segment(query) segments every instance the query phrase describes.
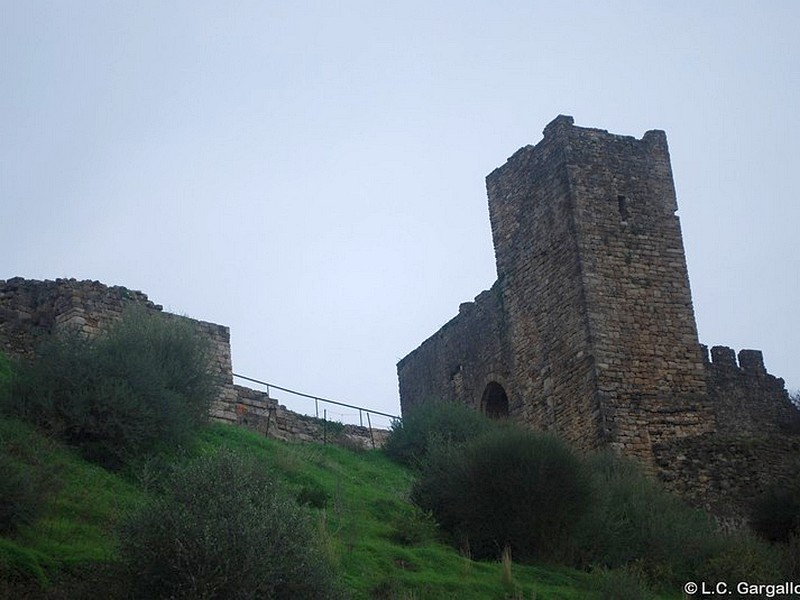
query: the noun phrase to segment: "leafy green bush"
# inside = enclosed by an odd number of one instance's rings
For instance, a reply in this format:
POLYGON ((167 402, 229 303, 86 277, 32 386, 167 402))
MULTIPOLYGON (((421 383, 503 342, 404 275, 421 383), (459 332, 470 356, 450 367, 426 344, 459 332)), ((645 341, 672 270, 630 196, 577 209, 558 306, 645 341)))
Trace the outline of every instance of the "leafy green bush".
POLYGON ((280 489, 269 475, 255 463, 234 453, 222 451, 214 455, 203 457, 175 468, 163 482, 155 498, 123 525, 121 536, 122 544, 121 553, 130 570, 136 598, 333 598, 339 596, 333 572, 314 540, 312 526, 306 514, 280 489))
POLYGON ((576 531, 575 542, 577 547, 576 558, 579 565, 614 569, 635 564, 651 581, 684 582, 691 579, 701 565, 712 556, 720 544, 713 521, 706 515, 685 505, 680 499, 664 491, 659 485, 644 474, 636 463, 607 451, 594 456, 587 462, 593 476, 593 498, 592 509, 581 521, 576 531))
POLYGON ((296 496, 297 502, 301 505, 309 506, 314 508, 321 509, 326 507, 330 499, 330 495, 319 482, 311 481, 302 486, 296 496))
POLYGON ((493 422, 484 415, 462 404, 453 402, 429 402, 418 407, 401 421, 395 421, 392 425, 390 434, 383 448, 387 455, 398 463, 417 468, 432 446, 443 442, 460 443, 474 439, 494 426, 493 422))
POLYGON ((768 541, 786 543, 793 536, 800 534, 800 480, 796 480, 790 484, 776 485, 771 487, 754 502, 752 509, 752 525, 755 531, 768 541))
POLYGON ((438 532, 436 521, 430 513, 422 510, 418 507, 412 505, 412 511, 407 511, 403 510, 397 511, 391 519, 392 532, 389 537, 392 541, 405 546, 412 546, 432 541, 437 538, 438 532))
POLYGON ((777 581, 781 575, 781 557, 778 551, 748 534, 726 535, 719 531, 710 516, 691 508, 678 498, 664 491, 657 483, 645 476, 636 463, 608 451, 593 456, 588 461, 593 477, 593 507, 580 522, 575 534, 577 564, 585 568, 589 566, 612 570, 633 569, 656 586, 665 586, 669 589, 687 581, 777 581))
POLYGON ((590 499, 589 481, 579 461, 564 443, 556 437, 506 427, 490 431, 472 442, 460 445, 444 443, 431 448, 422 471, 412 488, 412 498, 422 509, 431 511, 443 530, 451 533, 456 541, 468 546, 471 555, 476 558, 497 558, 507 545, 517 559, 526 560, 537 558, 555 558, 562 551, 575 523, 587 510, 590 499))
POLYGON ((794 534, 789 539, 781 548, 783 552, 785 569, 786 574, 790 579, 795 581, 800 580, 800 536, 794 534))
POLYGON ((88 339, 77 332, 67 332, 46 339, 37 349, 36 360, 24 366, 14 381, 14 402, 4 402, 4 411, 24 418, 80 449, 84 456, 109 468, 119 468, 132 458, 144 455, 162 446, 172 447, 186 441, 208 417, 209 405, 215 394, 215 382, 209 370, 208 343, 185 321, 137 309, 127 311, 119 323, 106 334, 95 339, 88 339))
POLYGON ((726 582, 729 587, 728 598, 746 598, 751 596, 737 594, 733 587, 733 582, 744 581, 755 584, 773 584, 783 580, 784 574, 780 550, 753 535, 746 532, 740 532, 736 534, 726 535, 719 534, 718 538, 720 543, 716 552, 697 569, 696 580, 706 581, 710 586, 715 586, 717 582, 726 582))

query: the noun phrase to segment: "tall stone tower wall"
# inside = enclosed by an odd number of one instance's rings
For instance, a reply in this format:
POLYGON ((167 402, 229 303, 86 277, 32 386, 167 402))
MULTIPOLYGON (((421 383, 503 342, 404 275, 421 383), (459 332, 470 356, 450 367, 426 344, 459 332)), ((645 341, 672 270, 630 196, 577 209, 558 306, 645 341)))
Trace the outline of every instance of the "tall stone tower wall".
POLYGON ((520 149, 486 179, 498 277, 492 289, 462 307, 459 315, 397 364, 404 415, 426 400, 457 400, 484 411, 501 414, 489 401, 501 395, 509 417, 533 428, 555 431, 580 450, 610 446, 639 459, 653 471, 664 468, 662 459, 673 441, 734 429, 737 420, 745 419, 752 432, 782 431, 797 413, 789 404, 782 381, 767 375, 758 352, 745 350, 742 368, 722 366, 722 355, 709 362, 697 334, 666 137, 663 131, 648 131, 641 139, 575 126, 571 117, 559 116, 546 127, 540 143, 520 149))
POLYGON ((581 269, 580 275, 596 376, 596 392, 606 440, 648 461, 651 444, 666 437, 692 435, 708 431, 710 420, 703 402, 707 389, 703 356, 698 340, 688 277, 666 137, 663 131, 649 131, 640 139, 612 134, 602 130, 572 127, 572 119, 561 117, 551 125, 565 150, 581 269), (661 415, 668 415, 667 424, 661 415))
POLYGON ((563 135, 562 118, 547 127, 542 143, 521 149, 487 177, 490 217, 495 248, 499 284, 507 313, 511 363, 514 382, 510 391, 509 413, 512 417, 541 429, 554 430, 579 447, 592 448, 601 443, 600 408, 596 393, 597 379, 582 279, 582 267, 568 161, 568 139, 563 135))

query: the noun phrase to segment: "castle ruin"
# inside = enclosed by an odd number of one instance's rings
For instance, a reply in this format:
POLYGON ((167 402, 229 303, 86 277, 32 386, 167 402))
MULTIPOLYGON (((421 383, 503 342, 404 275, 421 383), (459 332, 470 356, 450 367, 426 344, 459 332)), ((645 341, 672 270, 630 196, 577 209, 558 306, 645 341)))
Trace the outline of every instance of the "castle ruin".
POLYGON ((459 401, 494 417, 507 417, 535 429, 555 432, 583 452, 609 446, 640 460, 644 467, 695 503, 732 519, 743 518, 742 494, 749 498, 774 480, 789 476, 795 467, 799 439, 789 434, 798 419, 782 381, 767 373, 760 351, 742 350, 737 357, 726 347, 705 348, 698 340, 666 136, 663 131, 647 131, 641 139, 575 126, 572 117, 560 116, 547 125, 540 143, 522 148, 486 178, 498 278, 492 287, 458 309, 460 313, 398 364, 401 406, 404 416, 426 401, 459 401), (732 503, 724 497, 738 489, 739 503, 732 503))
MULTIPOLYGON (((214 420, 246 427, 276 439, 308 442, 327 440, 326 427, 322 420, 293 412, 280 404, 266 392, 235 384, 231 358, 230 329, 226 326, 165 312, 163 307, 152 302, 144 293, 121 286, 107 286, 97 281, 79 281, 72 278, 40 281, 17 277, 0 281, 0 353, 25 359, 34 358, 40 339, 69 330, 77 331, 89 338, 104 334, 132 307, 138 307, 167 319, 177 319, 188 323, 209 345, 209 367, 218 382, 218 392, 210 408, 210 416, 214 420)), ((343 426, 342 435, 351 446, 370 447, 381 444, 387 432, 350 424, 343 426)))

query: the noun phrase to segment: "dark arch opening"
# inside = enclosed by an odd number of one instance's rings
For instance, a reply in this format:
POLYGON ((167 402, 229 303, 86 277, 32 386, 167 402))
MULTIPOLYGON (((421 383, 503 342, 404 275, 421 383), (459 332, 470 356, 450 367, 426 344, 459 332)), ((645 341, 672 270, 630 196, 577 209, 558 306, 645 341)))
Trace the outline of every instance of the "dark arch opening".
POLYGON ((503 387, 498 382, 490 382, 485 389, 482 398, 481 405, 485 414, 490 418, 497 419, 508 417, 509 411, 509 404, 507 395, 503 387))

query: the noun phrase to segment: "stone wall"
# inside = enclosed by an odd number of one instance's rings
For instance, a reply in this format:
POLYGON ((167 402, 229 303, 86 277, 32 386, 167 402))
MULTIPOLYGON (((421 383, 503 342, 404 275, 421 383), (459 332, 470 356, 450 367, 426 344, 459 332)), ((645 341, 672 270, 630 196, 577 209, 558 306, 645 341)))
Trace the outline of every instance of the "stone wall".
POLYGON ((650 447, 665 437, 700 434, 710 429, 710 415, 701 411, 706 388, 705 371, 695 323, 671 169, 666 137, 663 131, 648 131, 641 139, 610 134, 606 131, 573 127, 570 122, 560 124, 561 136, 568 146, 567 165, 581 268, 580 276, 585 305, 580 308, 587 318, 595 369, 597 402, 600 407, 604 439, 624 452, 651 463, 650 447), (661 426, 662 415, 680 426, 661 426))
POLYGON ((539 144, 522 148, 486 178, 491 226, 494 243, 499 285, 507 313, 510 389, 506 390, 512 416, 537 428, 557 432, 578 448, 591 449, 601 444, 601 411, 595 391, 597 384, 596 362, 591 350, 591 334, 585 308, 586 300, 581 278, 582 271, 580 251, 575 230, 574 198, 570 190, 569 148, 564 138, 566 121, 558 118, 545 129, 544 138, 539 144))
POLYGON ((267 393, 242 386, 234 385, 236 396, 235 402, 227 407, 225 411, 214 416, 220 420, 251 429, 271 438, 287 441, 294 441, 324 443, 334 443, 354 448, 368 449, 381 447, 389 435, 387 430, 330 422, 313 417, 299 414, 289 410, 272 398, 267 393))
MULTIPOLYGON (((496 284, 492 289, 483 292, 472 302, 461 304, 458 315, 397 365, 400 376, 400 396, 407 399, 403 407, 404 414, 411 412, 418 403, 433 401, 461 401, 478 410, 482 410, 482 392, 490 382, 496 382, 511 390, 507 336, 507 319, 499 288, 496 284)), ((515 411, 521 407, 515 404, 510 410, 515 411)))
POLYGON ((735 351, 725 346, 716 346, 711 349, 711 359, 709 363, 706 352, 709 398, 712 406, 715 422, 714 430, 720 433, 757 436, 781 434, 798 432, 798 412, 791 402, 783 380, 768 373, 761 352, 756 350, 741 350, 738 355, 738 365, 735 351))
POLYGON ((728 501, 728 516, 741 518, 750 491, 787 476, 796 442, 786 434, 800 431, 800 412, 789 402, 783 381, 767 373, 760 351, 742 350, 737 364, 733 350, 717 346, 709 353, 698 341, 666 136, 662 131, 647 131, 641 139, 610 134, 604 130, 575 127, 571 117, 559 116, 545 128, 540 143, 522 148, 485 179, 498 277, 492 288, 458 310, 460 314, 397 364, 403 414, 427 400, 456 400, 488 413, 485 397, 501 387, 508 403, 508 416, 534 429, 554 431, 582 451, 608 446, 639 460, 647 470, 693 501, 716 509, 728 501), (735 497, 723 500, 725 489, 738 489, 735 497), (735 440, 728 454, 724 440, 735 440))
POLYGON ((58 279, 54 281, 27 280, 17 277, 6 281, 0 280, 0 349, 10 354, 31 356, 39 336, 55 332, 64 327, 73 327, 88 335, 94 335, 106 329, 119 318, 126 306, 133 304, 142 306, 155 311, 161 311, 162 307, 152 303, 145 294, 119 286, 109 287, 95 281, 77 281, 73 279, 58 279))
POLYGON ((163 312, 162 306, 152 303, 144 293, 119 286, 107 286, 97 281, 78 281, 74 279, 62 279, 41 281, 18 278, 0 281, 0 349, 9 354, 31 357, 39 337, 70 328, 91 336, 102 333, 119 320, 126 308, 136 305, 161 314, 166 318, 180 319, 189 323, 211 342, 211 364, 219 380, 219 394, 213 405, 213 413, 221 412, 234 401, 229 329, 224 326, 163 312))
MULTIPOLYGON (((0 350, 9 355, 32 357, 39 338, 69 328, 76 329, 89 336, 101 334, 120 319, 126 308, 136 305, 161 314, 164 318, 185 320, 211 343, 211 365, 219 380, 219 393, 211 408, 211 417, 217 420, 245 426, 278 439, 304 441, 326 441, 328 430, 335 431, 341 428, 288 410, 262 392, 233 384, 229 327, 163 312, 162 307, 151 302, 145 294, 119 286, 110 287, 96 281, 78 281, 74 279, 58 279, 54 281, 42 281, 14 278, 6 281, 0 280, 0 350)), ((381 446, 388 432, 349 425, 340 432, 339 441, 357 447, 381 446)))
POLYGON ((694 506, 711 512, 726 528, 735 529, 750 522, 752 503, 773 484, 795 480, 800 474, 800 436, 779 434, 766 436, 739 435, 732 433, 712 434, 676 439, 654 445, 654 453, 658 476, 668 489, 678 494, 694 506))
POLYGON ((491 380, 502 385, 508 399, 508 415, 535 428, 556 431, 576 447, 587 450, 609 444, 652 465, 651 445, 671 436, 696 435, 709 430, 713 422, 705 402, 706 372, 696 330, 665 133, 651 130, 640 139, 574 126, 572 118, 560 116, 547 126, 540 144, 523 147, 486 178, 498 277, 494 286, 427 341, 398 364, 401 402, 404 412, 429 399, 457 400, 478 408, 491 380))

